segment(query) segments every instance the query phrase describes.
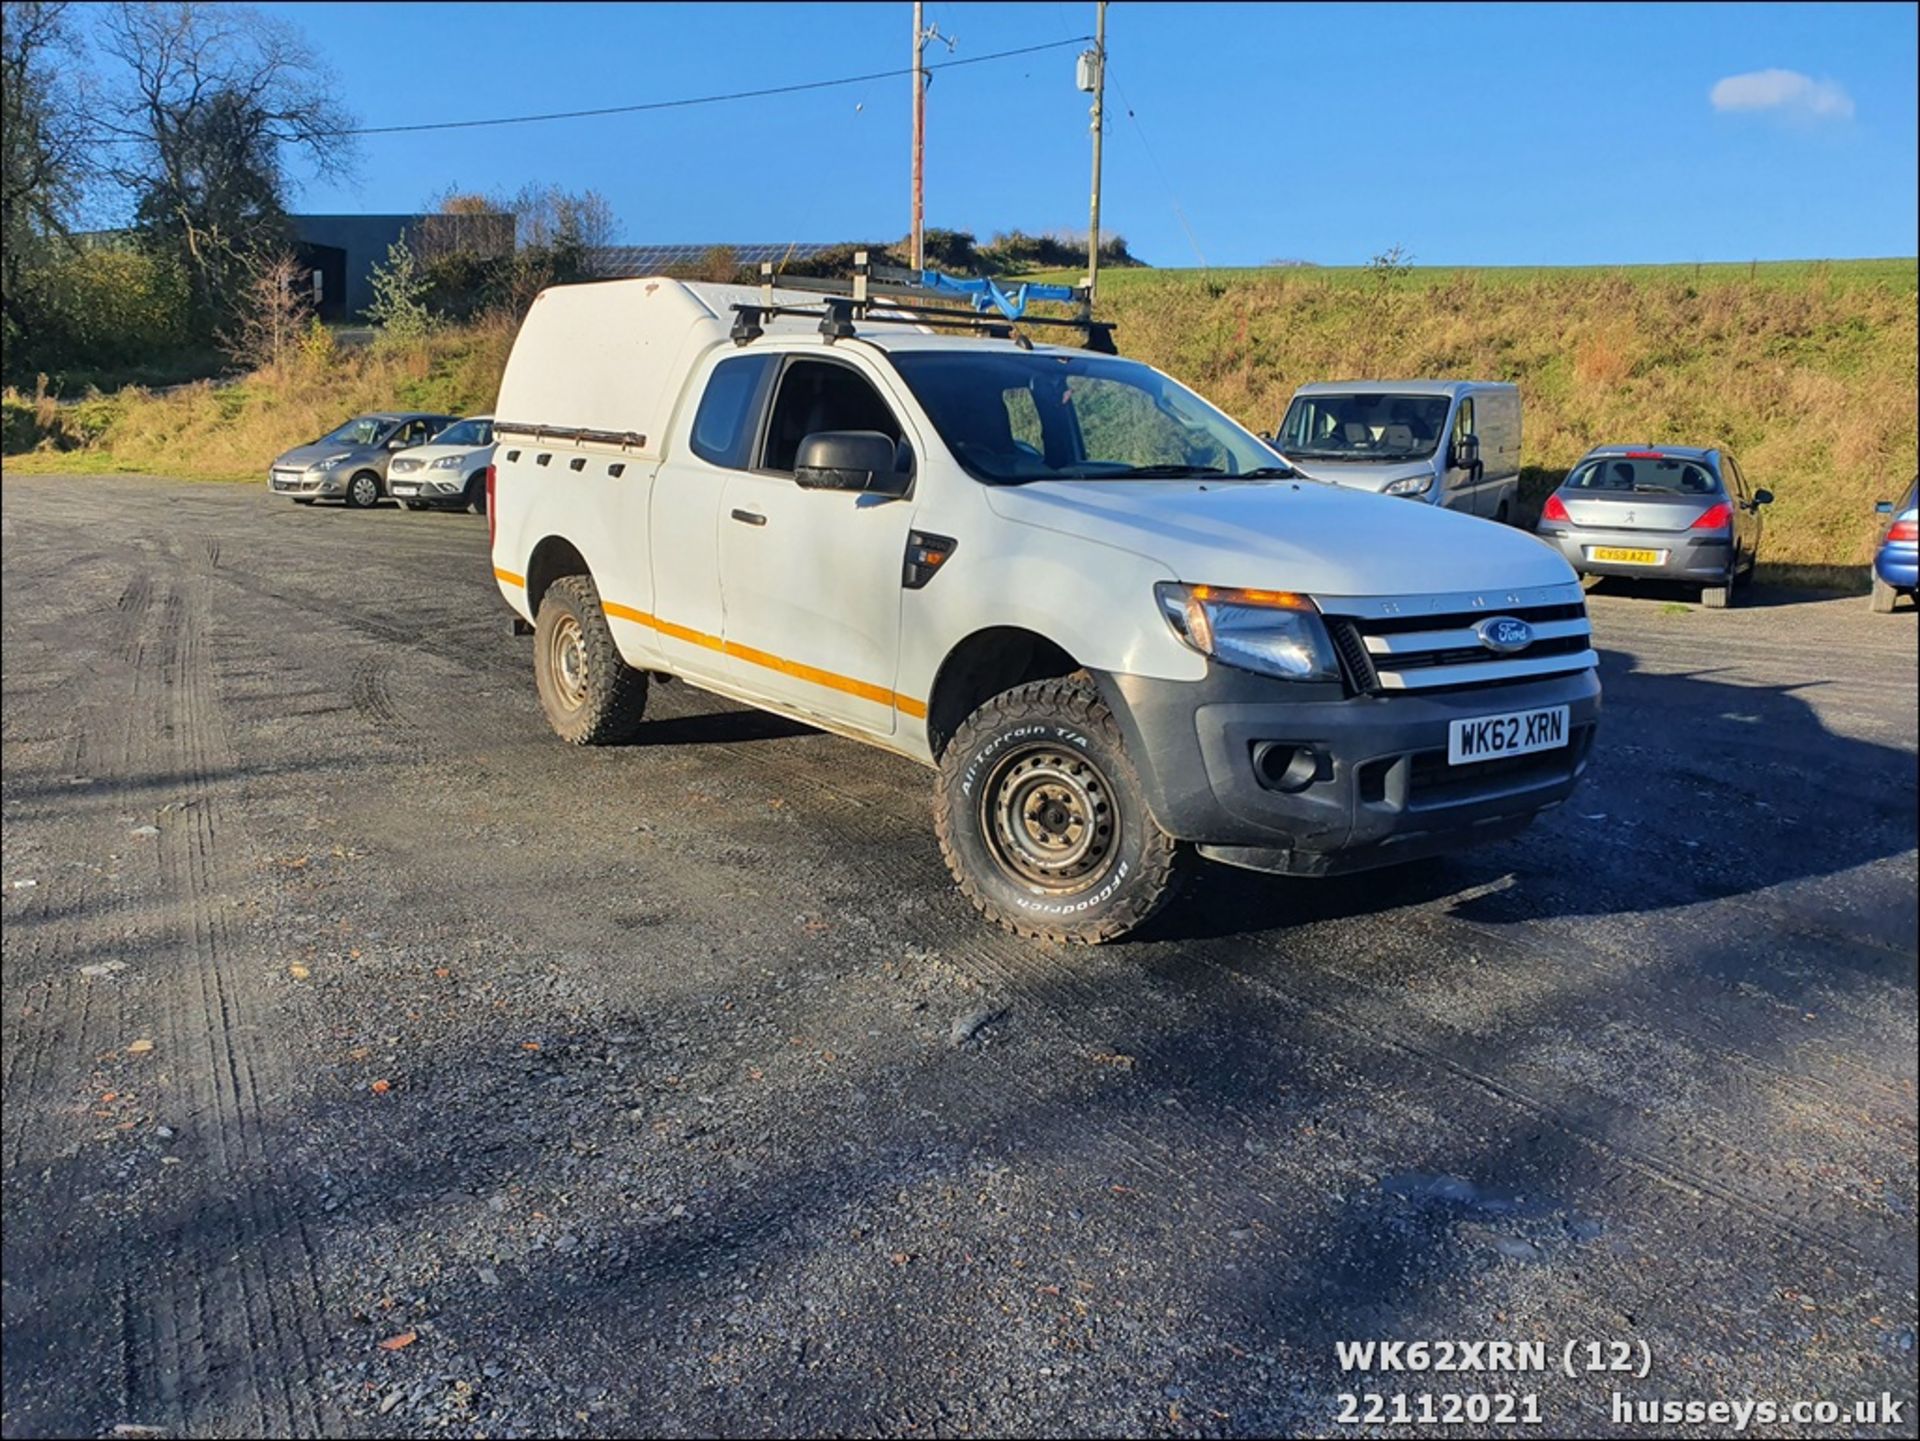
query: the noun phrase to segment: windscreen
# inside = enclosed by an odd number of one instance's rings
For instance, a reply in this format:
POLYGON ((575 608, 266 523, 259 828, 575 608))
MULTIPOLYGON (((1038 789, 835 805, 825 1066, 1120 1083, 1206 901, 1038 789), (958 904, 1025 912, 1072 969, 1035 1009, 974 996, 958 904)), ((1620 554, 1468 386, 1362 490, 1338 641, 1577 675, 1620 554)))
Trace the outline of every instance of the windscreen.
POLYGON ((488 421, 481 419, 469 419, 456 422, 433 436, 430 443, 436 445, 478 447, 491 443, 491 427, 488 421))
POLYGON ((1718 495, 1722 486, 1713 471, 1704 461, 1665 457, 1657 458, 1613 456, 1586 461, 1574 470, 1564 488, 1582 492, 1611 493, 1658 493, 1682 495, 1718 495))
POLYGON ((1361 393, 1353 394, 1318 393, 1294 397, 1283 423, 1277 444, 1288 457, 1344 461, 1396 461, 1432 456, 1444 434, 1451 401, 1445 396, 1361 393))
POLYGON ((1038 353, 907 351, 891 358, 957 461, 976 478, 996 484, 1038 481, 1273 476, 1288 473, 1278 455, 1205 401, 1144 364, 1119 358, 1038 353))
POLYGON ((363 416, 351 421, 322 438, 322 443, 333 443, 364 447, 376 444, 382 433, 393 422, 363 416))

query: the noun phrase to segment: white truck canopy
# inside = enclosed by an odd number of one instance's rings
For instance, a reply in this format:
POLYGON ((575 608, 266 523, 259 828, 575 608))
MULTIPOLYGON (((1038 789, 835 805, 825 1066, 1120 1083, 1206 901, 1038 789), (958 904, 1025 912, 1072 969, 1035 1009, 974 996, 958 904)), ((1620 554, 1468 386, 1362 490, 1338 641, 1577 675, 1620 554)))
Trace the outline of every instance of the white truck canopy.
MULTIPOLYGON (((503 375, 495 410, 497 432, 550 432, 559 437, 617 445, 643 458, 659 458, 673 408, 696 354, 729 338, 735 304, 765 305, 765 293, 757 287, 685 282, 663 276, 552 287, 537 296, 522 326, 503 375)), ((818 305, 821 297, 804 291, 774 290, 776 305, 818 305)), ((811 328, 811 321, 782 318, 778 323, 801 331, 811 328)))

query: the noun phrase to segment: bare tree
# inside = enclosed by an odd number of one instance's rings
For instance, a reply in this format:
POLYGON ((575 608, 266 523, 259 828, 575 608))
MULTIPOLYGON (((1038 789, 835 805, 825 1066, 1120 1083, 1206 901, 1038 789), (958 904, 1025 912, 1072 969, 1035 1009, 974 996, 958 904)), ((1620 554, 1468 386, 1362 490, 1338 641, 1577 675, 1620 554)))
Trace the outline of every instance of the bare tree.
POLYGON ((353 154, 347 114, 334 99, 331 81, 305 41, 284 21, 242 6, 172 0, 168 3, 118 4, 105 13, 101 26, 103 51, 126 68, 124 98, 107 102, 95 122, 109 140, 109 175, 137 197, 140 222, 149 235, 177 248, 192 280, 195 299, 205 315, 217 315, 247 277, 248 257, 283 242, 287 158, 299 157, 321 175, 338 176, 349 168, 353 154))
POLYGON ((10 340, 25 339, 37 326, 27 292, 33 267, 45 259, 49 241, 63 234, 91 171, 83 113, 75 80, 79 48, 67 23, 69 5, 38 0, 6 0, 0 32, 0 150, 4 159, 0 181, 0 304, 9 323, 10 340))
POLYGON ((248 367, 279 369, 298 353, 313 313, 307 285, 310 273, 290 251, 261 252, 249 258, 247 280, 240 294, 232 328, 220 336, 222 349, 248 367))

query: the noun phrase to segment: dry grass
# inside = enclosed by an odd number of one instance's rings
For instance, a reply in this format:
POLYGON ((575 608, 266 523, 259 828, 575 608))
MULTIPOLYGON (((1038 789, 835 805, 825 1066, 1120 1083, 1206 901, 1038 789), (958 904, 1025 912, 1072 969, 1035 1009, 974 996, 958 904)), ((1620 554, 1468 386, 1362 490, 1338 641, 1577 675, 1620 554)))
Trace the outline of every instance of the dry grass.
MULTIPOLYGON (((512 336, 509 325, 491 324, 439 334, 413 346, 368 348, 327 354, 323 349, 279 368, 257 371, 234 384, 197 383, 158 394, 136 388, 65 404, 35 416, 37 446, 33 453, 8 457, 8 470, 152 473, 213 480, 260 480, 273 455, 322 435, 356 413, 398 408, 464 413, 491 409, 512 336)), ((34 398, 8 395, 8 406, 30 406, 34 398)))
MULTIPOLYGON (((1299 382, 1365 376, 1466 376, 1517 381, 1524 393, 1526 493, 1536 499, 1591 445, 1603 442, 1722 444, 1736 451, 1751 479, 1775 493, 1764 557, 1777 566, 1857 565, 1868 557, 1875 500, 1893 494, 1916 470, 1916 278, 1912 261, 1631 270, 1415 271, 1386 291, 1367 276, 1334 271, 1114 272, 1103 280, 1102 313, 1116 322, 1121 349, 1179 376, 1256 430, 1273 429, 1299 382)), ((440 334, 412 349, 351 352, 217 390, 201 385, 157 396, 133 390, 65 405, 10 394, 7 432, 75 448, 8 459, 8 468, 135 471, 213 478, 259 479, 269 458, 360 411, 403 406, 470 413, 492 406, 511 328, 497 324, 440 334)))

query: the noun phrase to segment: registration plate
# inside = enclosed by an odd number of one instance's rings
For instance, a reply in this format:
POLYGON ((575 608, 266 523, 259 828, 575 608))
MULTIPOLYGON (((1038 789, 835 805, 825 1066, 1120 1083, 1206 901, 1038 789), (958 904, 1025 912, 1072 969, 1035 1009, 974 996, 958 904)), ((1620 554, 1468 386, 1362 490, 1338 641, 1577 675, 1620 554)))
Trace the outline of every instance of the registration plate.
POLYGON ((417 484, 401 483, 395 483, 390 486, 391 492, 396 496, 413 496, 417 494, 419 488, 417 484))
POLYGON ((1564 705, 1533 710, 1452 721, 1449 730, 1448 759, 1450 765, 1472 764, 1494 759, 1561 748, 1568 743, 1568 708, 1564 705))
POLYGON ((1664 562, 1664 553, 1659 550, 1595 546, 1590 548, 1589 555, 1591 560, 1614 563, 1646 565, 1658 565, 1664 562))

